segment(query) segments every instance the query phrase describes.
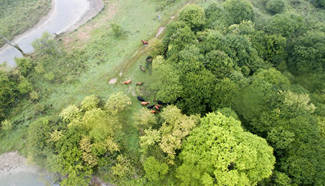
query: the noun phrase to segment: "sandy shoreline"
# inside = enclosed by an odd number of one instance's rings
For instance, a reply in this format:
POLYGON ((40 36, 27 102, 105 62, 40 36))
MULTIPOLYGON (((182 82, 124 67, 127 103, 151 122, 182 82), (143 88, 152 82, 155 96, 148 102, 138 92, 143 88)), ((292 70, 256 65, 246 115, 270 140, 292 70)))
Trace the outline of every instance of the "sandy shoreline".
POLYGON ((99 13, 103 10, 104 6, 104 4, 103 0, 88 0, 89 4, 89 8, 85 14, 72 26, 69 29, 68 28, 66 32, 72 32, 77 29, 81 26, 86 23, 93 18, 99 13))
POLYGON ((14 174, 21 172, 28 172, 35 173, 40 170, 36 166, 28 165, 27 162, 26 158, 18 154, 18 152, 9 152, 1 155, 0 156, 0 176, 4 176, 14 174))

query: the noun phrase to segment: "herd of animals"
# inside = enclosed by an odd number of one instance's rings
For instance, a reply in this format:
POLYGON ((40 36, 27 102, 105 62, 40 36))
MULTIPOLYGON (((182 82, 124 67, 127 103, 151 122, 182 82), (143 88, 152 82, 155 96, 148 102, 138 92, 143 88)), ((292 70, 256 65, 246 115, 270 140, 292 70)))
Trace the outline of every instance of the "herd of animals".
MULTIPOLYGON (((150 102, 145 100, 146 99, 140 96, 137 96, 137 100, 139 101, 142 106, 144 106, 150 110, 150 112, 154 114, 160 112, 161 108, 167 104, 163 102, 158 100, 156 104, 150 104, 150 102)), ((147 64, 152 62, 153 58, 150 56, 149 55, 146 59, 147 64)), ((130 85, 132 82, 132 80, 127 80, 122 83, 125 85, 130 85)), ((149 44, 148 41, 142 40, 143 45, 146 46, 149 44)), ((141 86, 145 83, 141 82, 136 82, 136 86, 141 86)), ((140 66, 140 70, 144 72, 147 70, 141 65, 140 66)))

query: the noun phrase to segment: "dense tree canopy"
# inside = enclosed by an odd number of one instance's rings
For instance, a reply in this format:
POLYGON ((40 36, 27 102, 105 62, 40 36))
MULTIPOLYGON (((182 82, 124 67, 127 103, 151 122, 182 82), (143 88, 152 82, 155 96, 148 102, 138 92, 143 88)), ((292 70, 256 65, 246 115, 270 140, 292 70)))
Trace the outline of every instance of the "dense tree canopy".
POLYGON ((212 113, 201 119, 201 125, 195 129, 193 131, 187 139, 183 146, 180 158, 182 162, 181 166, 177 168, 177 176, 186 185, 255 185, 261 180, 270 176, 275 162, 272 148, 267 144, 265 140, 248 132, 244 132, 240 125, 240 122, 231 117, 227 117, 219 113, 212 113))

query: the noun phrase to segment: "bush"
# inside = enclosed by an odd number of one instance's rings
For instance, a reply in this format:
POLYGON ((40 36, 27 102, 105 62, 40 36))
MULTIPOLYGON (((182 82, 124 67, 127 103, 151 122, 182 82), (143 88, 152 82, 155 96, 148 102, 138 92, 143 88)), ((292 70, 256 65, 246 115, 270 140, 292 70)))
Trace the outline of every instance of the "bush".
POLYGON ((3 120, 5 121, 2 121, 1 125, 1 129, 4 131, 7 131, 12 129, 12 122, 8 120, 3 120))
POLYGON ((266 7, 266 8, 270 13, 275 14, 280 13, 284 10, 285 6, 285 4, 283 0, 271 0, 267 2, 266 7))
POLYGON ((91 96, 89 96, 85 97, 81 104, 81 109, 85 111, 88 111, 98 107, 100 100, 97 96, 93 95, 91 96))
POLYGON ((198 30, 202 29, 205 24, 205 13, 203 8, 197 5, 189 5, 185 7, 180 14, 180 20, 185 22, 193 31, 198 31, 198 30))
POLYGON ((60 113, 60 118, 61 116, 62 120, 67 122, 71 121, 80 117, 80 109, 74 105, 71 105, 69 106, 60 113))
POLYGON ((253 21, 255 16, 253 9, 253 7, 250 2, 249 2, 245 0, 227 0, 224 4, 224 8, 226 13, 227 11, 229 20, 229 25, 234 24, 238 24, 242 21, 245 20, 249 20, 253 21))
POLYGON ((113 35, 117 38, 119 38, 125 34, 125 32, 120 25, 114 23, 112 24, 111 25, 113 33, 113 35))

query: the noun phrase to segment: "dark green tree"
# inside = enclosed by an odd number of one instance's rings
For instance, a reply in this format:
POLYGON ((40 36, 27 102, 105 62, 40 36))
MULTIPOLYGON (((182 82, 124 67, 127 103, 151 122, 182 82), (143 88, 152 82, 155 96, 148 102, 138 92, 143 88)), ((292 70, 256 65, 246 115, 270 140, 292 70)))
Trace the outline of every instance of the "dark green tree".
POLYGON ((266 4, 266 8, 270 13, 275 14, 281 13, 284 9, 285 8, 285 4, 283 0, 269 0, 266 4))
POLYGON ((255 17, 255 14, 253 10, 253 7, 249 1, 243 0, 228 0, 223 4, 224 6, 225 11, 227 14, 229 22, 228 23, 229 25, 234 24, 239 24, 241 21, 246 20, 251 20, 253 21, 255 17))
POLYGON ((197 5, 193 4, 189 5, 187 5, 182 11, 179 18, 180 20, 185 22, 193 31, 197 31, 202 29, 204 26, 206 21, 205 20, 205 13, 203 8, 197 5))

